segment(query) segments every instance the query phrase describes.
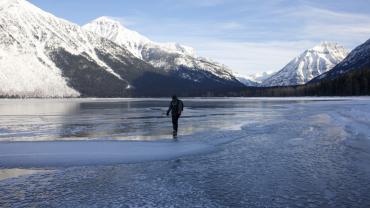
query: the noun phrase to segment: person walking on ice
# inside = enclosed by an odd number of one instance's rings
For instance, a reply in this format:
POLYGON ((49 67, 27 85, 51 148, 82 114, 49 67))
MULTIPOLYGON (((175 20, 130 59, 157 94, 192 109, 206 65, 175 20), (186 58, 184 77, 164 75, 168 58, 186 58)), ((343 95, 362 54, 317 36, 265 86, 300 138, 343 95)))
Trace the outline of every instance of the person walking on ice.
POLYGON ((184 106, 182 101, 178 99, 176 95, 173 95, 172 98, 172 100, 170 104, 169 108, 167 112, 167 116, 169 116, 170 111, 172 116, 173 132, 173 136, 177 136, 178 128, 178 121, 182 113, 184 106))

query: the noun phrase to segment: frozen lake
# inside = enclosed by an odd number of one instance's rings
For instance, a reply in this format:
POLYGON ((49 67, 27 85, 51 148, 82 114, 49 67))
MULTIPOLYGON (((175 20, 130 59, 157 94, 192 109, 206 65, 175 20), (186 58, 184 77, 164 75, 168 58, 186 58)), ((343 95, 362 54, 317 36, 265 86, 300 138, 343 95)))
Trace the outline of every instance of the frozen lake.
POLYGON ((236 98, 214 99, 184 99, 185 111, 180 121, 180 135, 176 141, 172 139, 170 118, 164 116, 169 103, 169 99, 76 99, 54 100, 0 100, 0 207, 365 207, 370 207, 370 98, 324 98, 248 99, 236 98))

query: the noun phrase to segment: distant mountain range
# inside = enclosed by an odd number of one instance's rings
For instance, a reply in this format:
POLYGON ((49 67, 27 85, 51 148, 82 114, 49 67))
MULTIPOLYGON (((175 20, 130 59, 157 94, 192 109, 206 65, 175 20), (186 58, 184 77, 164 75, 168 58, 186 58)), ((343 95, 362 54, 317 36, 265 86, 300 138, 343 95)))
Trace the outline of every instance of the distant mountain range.
POLYGON ((245 86, 256 87, 260 86, 264 80, 268 79, 270 77, 277 72, 268 71, 268 72, 257 73, 247 76, 243 76, 236 74, 235 75, 239 81, 245 85, 245 86))
POLYGON ((305 84, 324 73, 329 71, 339 63, 348 55, 348 51, 344 47, 337 44, 337 43, 324 42, 312 48, 305 51, 301 54, 292 60, 282 69, 276 72, 269 72, 259 73, 245 77, 237 76, 240 82, 247 86, 258 87, 265 87, 288 86, 301 85, 305 84))
POLYGON ((249 88, 243 91, 239 96, 318 96, 357 96, 370 95, 370 39, 363 44, 354 49, 347 57, 333 68, 325 73, 322 74, 303 85, 273 87, 255 88, 249 88))
POLYGON ((174 93, 185 96, 197 96, 208 94, 226 93, 243 87, 227 67, 204 58, 197 58, 192 48, 176 44, 157 44, 138 34, 124 28, 115 21, 105 18, 100 18, 84 28, 91 28, 95 25, 96 30, 92 32, 68 21, 56 17, 49 13, 43 11, 25 0, 1 0, 0 8, 0 96, 11 97, 74 97, 81 96, 104 97, 147 96, 167 96, 174 93))
MULTIPOLYGON (((154 67, 162 70, 162 72, 167 73, 171 79, 184 79, 180 82, 187 82, 190 84, 179 85, 178 92, 187 91, 187 94, 204 91, 215 92, 226 91, 243 87, 243 86, 226 66, 218 63, 207 58, 197 57, 194 49, 188 46, 181 45, 177 43, 159 43, 152 41, 146 37, 134 31, 125 28, 120 22, 108 17, 101 17, 87 24, 83 28, 112 41, 121 46, 126 48, 138 58, 150 64, 154 67)), ((176 82, 170 81, 171 85, 167 89, 176 88, 176 82)), ((136 82, 136 86, 145 85, 145 83, 136 82)))
POLYGON ((0 97, 117 97, 168 96, 172 94, 177 94, 181 96, 217 96, 234 95, 247 87, 277 87, 301 85, 335 79, 348 74, 359 69, 370 67, 370 40, 355 49, 350 53, 343 47, 335 43, 324 42, 306 51, 291 61, 281 71, 257 74, 245 77, 234 74, 229 68, 208 58, 198 57, 193 48, 176 43, 158 43, 134 31, 125 28, 120 22, 108 17, 103 17, 96 19, 82 27, 57 17, 38 8, 25 0, 0 0, 0 97))
POLYGON ((245 91, 240 96, 329 96, 370 95, 370 39, 349 53, 344 48, 335 43, 324 42, 317 46, 305 52, 290 62, 288 65, 278 72, 263 80, 262 83, 250 82, 253 79, 240 80, 250 86, 255 86, 245 91))
POLYGON ((259 85, 261 83, 256 82, 251 79, 246 78, 242 76, 238 76, 235 78, 237 78, 239 82, 241 82, 244 86, 249 87, 255 87, 259 85))

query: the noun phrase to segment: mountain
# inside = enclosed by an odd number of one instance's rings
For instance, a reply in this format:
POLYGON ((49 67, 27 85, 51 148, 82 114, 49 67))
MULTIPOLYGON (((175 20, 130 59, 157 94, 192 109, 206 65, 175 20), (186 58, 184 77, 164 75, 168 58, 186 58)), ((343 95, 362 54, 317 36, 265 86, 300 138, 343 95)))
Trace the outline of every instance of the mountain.
POLYGON ((344 60, 337 65, 331 70, 319 76, 315 79, 310 82, 312 83, 317 82, 325 80, 331 80, 343 75, 344 76, 354 71, 359 70, 366 68, 370 68, 370 39, 361 45, 357 47, 352 51, 350 53, 344 60))
POLYGON ((236 75, 237 79, 246 86, 249 87, 259 87, 264 80, 265 80, 274 74, 276 72, 267 71, 269 72, 261 72, 257 73, 247 76, 243 76, 236 73, 233 74, 236 75))
POLYGON ((249 87, 255 87, 259 85, 259 83, 247 78, 241 76, 237 76, 237 78, 239 81, 240 82, 246 86, 249 87))
MULTIPOLYGON (((218 74, 212 73, 214 64, 209 62, 202 62, 209 65, 210 71, 192 69, 190 74, 188 69, 179 69, 171 73, 140 59, 128 48, 84 29, 77 25, 57 17, 38 8, 25 0, 0 0, 0 97, 75 97, 81 96, 98 97, 154 96, 161 96, 179 92, 180 95, 199 95, 209 92, 226 92, 241 85, 225 70, 220 70, 218 74)), ((184 52, 188 53, 190 49, 184 47, 184 52)))
POLYGON ((83 28, 110 40, 130 50, 135 56, 157 68, 160 68, 169 73, 183 78, 190 81, 198 83, 207 82, 217 82, 227 88, 239 88, 243 86, 226 66, 213 61, 207 58, 197 57, 195 54, 195 50, 190 47, 178 44, 179 43, 158 43, 150 40, 146 37, 134 31, 125 28, 119 21, 106 17, 101 17, 87 24, 83 28))
POLYGON ((146 37, 142 35, 135 31, 130 30, 126 28, 118 21, 112 18, 103 16, 103 17, 98 18, 87 24, 83 26, 83 28, 90 31, 100 35, 101 36, 126 47, 129 51, 137 57, 137 58, 144 59, 143 55, 143 51, 149 48, 156 48, 161 49, 169 53, 177 53, 191 56, 195 56, 195 50, 188 46, 184 46, 177 43, 157 43, 150 40, 146 37))
POLYGON ((258 83, 262 83, 262 82, 270 77, 276 73, 277 72, 270 71, 266 71, 268 72, 257 73, 247 76, 246 78, 258 83))
POLYGON ((277 72, 270 71, 266 71, 268 72, 260 72, 253 74, 250 75, 245 77, 245 78, 257 83, 260 84, 264 81, 269 78, 277 72))
POLYGON ((130 84, 126 76, 126 70, 141 70, 145 69, 154 71, 153 67, 136 58, 124 48, 83 29, 77 25, 56 17, 49 13, 45 12, 24 0, 2 0, 0 5, 0 76, 1 96, 48 97, 62 97, 95 96, 100 97, 109 96, 127 96, 130 84), (111 67, 108 61, 119 62, 121 67, 111 67), (102 58, 108 53, 109 60, 102 58))
POLYGON ((308 82, 314 78, 330 70, 344 59, 348 55, 348 51, 343 47, 335 43, 323 42, 311 49, 307 50, 299 56, 294 59, 290 62, 281 70, 267 79, 262 82, 262 86, 283 86, 300 85, 304 84, 308 82))

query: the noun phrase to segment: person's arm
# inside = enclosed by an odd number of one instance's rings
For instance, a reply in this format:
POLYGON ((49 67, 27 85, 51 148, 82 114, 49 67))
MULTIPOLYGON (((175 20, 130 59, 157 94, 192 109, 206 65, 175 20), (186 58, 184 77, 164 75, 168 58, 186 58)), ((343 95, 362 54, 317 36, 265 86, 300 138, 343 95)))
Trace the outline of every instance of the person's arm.
POLYGON ((168 116, 170 112, 172 109, 172 102, 171 102, 166 114, 168 116))

